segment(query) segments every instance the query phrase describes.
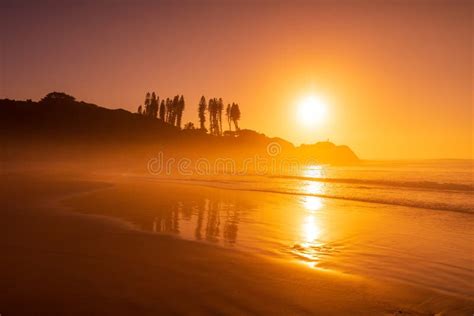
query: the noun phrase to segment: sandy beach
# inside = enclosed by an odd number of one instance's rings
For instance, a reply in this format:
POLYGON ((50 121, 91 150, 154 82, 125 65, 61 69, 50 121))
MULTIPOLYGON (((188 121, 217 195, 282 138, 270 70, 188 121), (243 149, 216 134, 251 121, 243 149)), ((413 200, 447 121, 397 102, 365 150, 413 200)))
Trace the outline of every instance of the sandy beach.
POLYGON ((384 315, 474 316, 474 243, 473 66, 473 0, 139 0, 0 0, 0 232, 0 316, 311 315, 375 316, 384 315))
MULTIPOLYGON (((3 175, 2 190, 2 212, 1 229, 5 237, 1 241, 0 281, 4 289, 0 299, 0 314, 5 315, 56 315, 154 315, 162 313, 188 315, 216 313, 222 314, 375 315, 431 315, 436 314, 467 315, 473 311, 473 299, 454 295, 448 295, 420 287, 394 282, 382 282, 362 276, 340 273, 336 270, 311 268, 297 261, 261 255, 235 247, 227 247, 173 237, 169 234, 153 233, 143 227, 139 221, 128 218, 129 205, 120 201, 129 200, 140 208, 145 192, 153 183, 141 183, 137 194, 117 195, 113 188, 132 191, 137 189, 137 180, 109 177, 97 178, 75 174, 63 175, 38 173, 34 176, 23 174, 12 173, 3 175), (96 212, 105 203, 112 203, 114 208, 96 212)), ((248 193, 243 199, 254 200, 259 193, 248 193)))

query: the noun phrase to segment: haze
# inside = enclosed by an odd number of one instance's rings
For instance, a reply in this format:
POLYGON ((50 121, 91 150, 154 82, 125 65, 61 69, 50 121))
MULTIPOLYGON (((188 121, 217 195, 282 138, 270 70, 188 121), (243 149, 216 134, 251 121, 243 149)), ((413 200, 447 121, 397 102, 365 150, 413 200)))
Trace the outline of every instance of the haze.
POLYGON ((238 102, 242 110, 241 126, 259 131, 271 136, 279 136, 299 144, 329 139, 335 143, 348 144, 364 159, 433 158, 472 158, 472 20, 473 6, 471 1, 444 1, 338 2, 257 2, 249 1, 201 2, 117 1, 113 4, 93 1, 56 2, 52 1, 1 1, 0 17, 2 49, 1 58, 0 98, 37 100, 50 91, 63 91, 83 100, 112 108, 124 108, 134 112, 143 101, 146 91, 154 91, 162 97, 184 94, 186 101, 184 121, 197 123, 197 105, 201 95, 223 97, 225 102, 238 102), (327 119, 312 128, 302 127, 296 116, 297 101, 307 95, 323 96, 327 103, 327 119))

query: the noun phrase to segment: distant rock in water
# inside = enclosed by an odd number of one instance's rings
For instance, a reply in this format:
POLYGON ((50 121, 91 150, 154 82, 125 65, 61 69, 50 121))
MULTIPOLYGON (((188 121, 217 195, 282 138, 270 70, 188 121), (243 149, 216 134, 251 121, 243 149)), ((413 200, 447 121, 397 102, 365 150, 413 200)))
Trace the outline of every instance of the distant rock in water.
POLYGON ((122 157, 130 157, 139 153, 143 156, 162 150, 192 158, 201 157, 212 158, 225 157, 238 159, 250 157, 271 157, 277 159, 294 159, 329 164, 351 164, 360 161, 348 146, 337 146, 329 142, 322 142, 296 147, 291 143, 278 137, 272 138, 252 130, 244 129, 237 132, 225 132, 223 136, 211 135, 200 129, 180 129, 155 118, 148 117, 121 109, 113 110, 77 100, 73 97, 58 91, 49 94, 39 102, 10 100, 6 99, 0 100, 0 139, 9 156, 13 159, 24 152, 37 156, 44 147, 71 156, 74 151, 82 156, 91 156, 98 153, 118 154, 122 157))

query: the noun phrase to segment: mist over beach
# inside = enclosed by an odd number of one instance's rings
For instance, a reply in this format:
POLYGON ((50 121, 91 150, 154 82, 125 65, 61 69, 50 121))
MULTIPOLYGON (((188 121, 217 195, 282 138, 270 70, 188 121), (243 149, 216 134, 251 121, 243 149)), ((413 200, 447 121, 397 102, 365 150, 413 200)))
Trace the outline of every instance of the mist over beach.
POLYGON ((7 1, 0 2, 1 53, 0 64, 0 167, 1 180, 0 253, 0 315, 473 315, 474 309, 474 171, 472 115, 472 1, 464 1, 192 1, 7 1))

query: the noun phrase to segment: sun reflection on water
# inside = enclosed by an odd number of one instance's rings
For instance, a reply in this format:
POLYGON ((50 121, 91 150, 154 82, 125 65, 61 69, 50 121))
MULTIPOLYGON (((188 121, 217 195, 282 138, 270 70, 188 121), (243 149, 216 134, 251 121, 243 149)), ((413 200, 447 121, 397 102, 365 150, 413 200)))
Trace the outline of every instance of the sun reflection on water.
POLYGON ((314 165, 306 168, 303 172, 303 176, 313 178, 324 178, 325 176, 325 171, 322 165, 314 165))
MULTIPOLYGON (((313 212, 319 210, 323 207, 323 199, 318 196, 324 195, 325 191, 325 183, 310 180, 303 183, 302 190, 303 193, 308 194, 308 196, 305 196, 303 200, 303 205, 307 211, 313 212)), ((315 166, 317 167, 307 169, 304 174, 311 177, 318 178, 323 177, 323 171, 320 166, 315 166)))
MULTIPOLYGON (((302 218, 299 241, 293 246, 292 253, 297 257, 313 267, 319 263, 322 257, 332 252, 332 248, 326 244, 322 239, 324 228, 321 219, 322 214, 320 212, 324 207, 324 200, 322 197, 325 193, 326 188, 324 183, 312 180, 309 180, 302 183, 301 191, 305 194, 309 194, 301 199, 301 203, 304 209, 307 213, 302 218)), ((304 177, 317 178, 324 178, 324 169, 320 166, 314 166, 307 169, 304 173, 304 177)))
POLYGON ((303 198, 303 204, 306 210, 311 211, 309 212, 314 212, 319 210, 323 207, 323 203, 322 198, 314 196, 307 196, 303 198))
POLYGON ((312 243, 320 237, 321 233, 321 228, 319 224, 318 218, 314 215, 309 215, 304 218, 304 222, 302 228, 302 236, 305 243, 312 243))

